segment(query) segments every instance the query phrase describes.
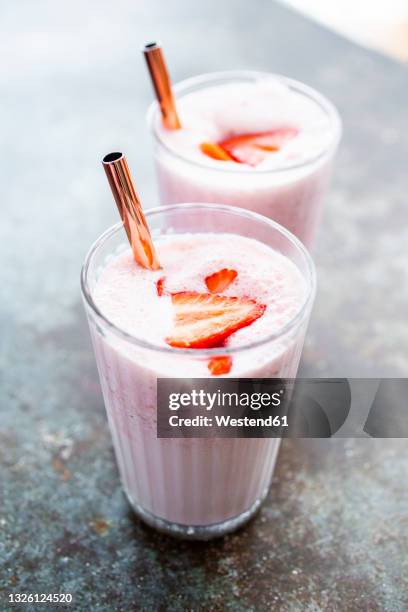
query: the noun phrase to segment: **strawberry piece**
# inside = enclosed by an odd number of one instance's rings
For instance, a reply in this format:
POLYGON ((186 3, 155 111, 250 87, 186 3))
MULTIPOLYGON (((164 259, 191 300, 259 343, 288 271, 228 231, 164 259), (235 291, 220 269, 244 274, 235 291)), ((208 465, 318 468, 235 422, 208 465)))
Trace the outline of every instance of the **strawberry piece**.
POLYGON ((164 292, 164 289, 165 277, 162 277, 158 279, 156 283, 157 292, 158 296, 162 296, 164 292))
POLYGON ((218 144, 210 142, 205 142, 200 144, 200 148, 203 153, 213 159, 223 161, 233 161, 233 158, 221 147, 218 144))
POLYGON ((257 165, 266 159, 271 152, 277 151, 289 140, 295 137, 298 133, 297 128, 280 128, 271 131, 238 135, 222 141, 218 143, 220 147, 226 151, 236 162, 243 163, 253 166, 257 165))
POLYGON ((173 333, 165 340, 170 346, 182 348, 209 348, 220 345, 224 340, 237 330, 249 325, 263 315, 266 306, 248 298, 222 296, 206 293, 184 291, 172 294, 172 302, 175 313, 173 333))
POLYGON ((212 375, 217 376, 224 374, 228 374, 230 372, 232 365, 232 358, 227 356, 221 356, 219 357, 215 357, 211 359, 208 363, 208 368, 212 375))
POLYGON ((205 278, 205 282, 209 291, 212 293, 220 293, 223 291, 234 281, 238 274, 235 270, 225 268, 211 275, 210 275, 205 278))

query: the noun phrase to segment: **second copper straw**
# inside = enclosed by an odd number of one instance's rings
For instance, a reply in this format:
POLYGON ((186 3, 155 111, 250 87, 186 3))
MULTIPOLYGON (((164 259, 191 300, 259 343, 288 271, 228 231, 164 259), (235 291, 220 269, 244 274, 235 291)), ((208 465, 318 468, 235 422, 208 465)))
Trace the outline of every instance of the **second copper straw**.
POLYGON ((125 156, 119 152, 109 154, 104 157, 102 163, 106 174, 128 238, 132 248, 134 258, 138 264, 145 268, 153 270, 160 269, 160 265, 143 211, 138 197, 135 190, 127 162, 125 156))
POLYGON ((165 127, 172 130, 181 128, 181 124, 177 113, 169 74, 166 66, 162 49, 159 43, 153 42, 145 45, 143 50, 158 102, 161 110, 163 121, 165 127))

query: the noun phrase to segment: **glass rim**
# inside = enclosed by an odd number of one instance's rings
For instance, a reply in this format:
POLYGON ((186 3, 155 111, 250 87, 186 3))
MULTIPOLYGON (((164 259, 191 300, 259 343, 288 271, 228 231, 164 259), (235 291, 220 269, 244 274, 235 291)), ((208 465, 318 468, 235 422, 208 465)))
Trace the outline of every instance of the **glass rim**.
POLYGON ((281 168, 258 169, 242 168, 236 163, 237 167, 222 167, 212 166, 204 161, 193 160, 186 155, 176 151, 165 142, 156 127, 156 118, 159 108, 157 101, 153 101, 150 105, 147 112, 147 120, 149 128, 157 142, 171 155, 193 166, 203 168, 209 171, 246 175, 266 175, 283 173, 310 166, 322 159, 329 153, 335 149, 339 142, 342 132, 342 123, 340 115, 332 102, 318 91, 302 82, 280 74, 265 71, 247 70, 233 70, 229 71, 218 71, 202 74, 179 81, 173 87, 176 99, 178 94, 196 85, 215 83, 224 79, 239 80, 257 77, 260 78, 273 77, 283 82, 290 88, 298 91, 310 99, 322 109, 328 117, 333 128, 333 136, 325 147, 313 156, 301 162, 294 162, 281 168))
POLYGON ((125 331, 110 320, 97 306, 92 296, 88 283, 88 273, 94 257, 100 248, 115 234, 124 228, 120 221, 106 230, 94 241, 85 258, 81 271, 80 281, 82 294, 87 308, 91 310, 97 321, 114 333, 117 337, 141 348, 167 354, 180 355, 186 355, 198 357, 213 356, 222 354, 230 355, 260 347, 283 337, 301 322, 313 302, 316 290, 316 272, 314 263, 308 251, 301 241, 285 228, 276 222, 256 213, 237 207, 226 205, 207 203, 184 203, 165 206, 161 206, 144 210, 147 218, 177 210, 198 210, 203 209, 212 210, 249 218, 267 225, 276 230, 291 242, 301 253, 306 263, 309 280, 305 299, 294 316, 279 330, 259 340, 235 347, 199 349, 179 348, 151 343, 125 331))

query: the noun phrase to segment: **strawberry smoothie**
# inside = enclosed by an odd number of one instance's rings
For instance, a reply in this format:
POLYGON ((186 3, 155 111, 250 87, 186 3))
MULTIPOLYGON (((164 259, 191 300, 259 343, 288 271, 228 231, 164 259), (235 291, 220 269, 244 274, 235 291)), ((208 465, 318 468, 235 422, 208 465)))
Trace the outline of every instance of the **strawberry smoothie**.
POLYGON ((321 211, 322 201, 330 178, 332 162, 341 133, 340 119, 334 107, 322 96, 310 88, 298 82, 278 76, 255 72, 207 74, 175 85, 176 105, 183 128, 170 131, 163 126, 156 104, 152 105, 149 118, 156 144, 156 162, 161 200, 164 205, 178 202, 218 202, 244 207, 269 217, 286 227, 310 248, 313 243, 321 211))
POLYGON ((280 441, 276 439, 157 439, 156 381, 158 377, 198 377, 221 376, 270 378, 295 377, 314 292, 313 266, 307 253, 296 239, 272 222, 236 208, 201 205, 185 205, 151 210, 146 213, 162 270, 146 270, 135 263, 120 226, 109 230, 91 250, 84 267, 82 279, 85 301, 107 412, 123 486, 136 513, 148 523, 164 531, 185 537, 205 539, 231 531, 249 518, 257 509, 268 491, 280 441), (245 225, 245 236, 236 233, 245 225))

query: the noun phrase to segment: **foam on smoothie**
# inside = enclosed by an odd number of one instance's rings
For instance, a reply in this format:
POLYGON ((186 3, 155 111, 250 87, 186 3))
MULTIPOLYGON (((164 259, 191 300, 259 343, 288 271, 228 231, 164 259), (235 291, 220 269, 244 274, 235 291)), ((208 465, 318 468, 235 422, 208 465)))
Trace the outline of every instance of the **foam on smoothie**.
POLYGON ((267 131, 282 128, 295 128, 299 130, 298 135, 286 143, 279 151, 271 153, 265 160, 256 166, 255 171, 284 167, 312 159, 328 147, 333 138, 329 117, 314 101, 286 86, 283 81, 268 76, 252 82, 233 83, 210 87, 184 95, 177 99, 177 106, 182 125, 181 130, 166 130, 158 119, 156 128, 161 138, 172 150, 188 158, 212 167, 238 167, 242 170, 254 171, 253 167, 233 162, 213 160, 200 151, 200 144, 204 142, 216 142, 238 135, 267 131))
POLYGON ((113 258, 101 273, 94 294, 95 302, 107 318, 120 328, 136 337, 157 345, 167 346, 165 340, 172 328, 173 308, 170 297, 166 295, 158 296, 156 284, 159 278, 165 277, 165 291, 171 293, 185 291, 208 292, 205 282, 206 277, 224 268, 232 268, 238 272, 237 279, 221 294, 233 297, 249 297, 267 306, 264 314, 252 324, 232 334, 227 341, 227 346, 236 347, 265 338, 281 329, 298 311, 305 298, 305 282, 298 269, 290 260, 259 241, 234 234, 216 234, 207 233, 171 235, 155 240, 155 246, 163 269, 155 272, 143 269, 134 262, 130 249, 113 258))

